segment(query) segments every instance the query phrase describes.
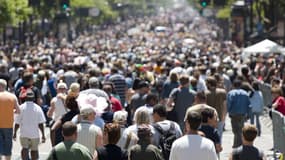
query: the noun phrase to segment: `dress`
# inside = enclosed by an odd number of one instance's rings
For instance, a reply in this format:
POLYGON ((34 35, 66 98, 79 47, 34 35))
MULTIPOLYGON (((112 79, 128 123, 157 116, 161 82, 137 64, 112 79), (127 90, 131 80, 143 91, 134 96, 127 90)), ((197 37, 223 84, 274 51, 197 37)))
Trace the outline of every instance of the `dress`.
POLYGON ((215 147, 212 141, 206 138, 199 135, 185 135, 174 142, 172 146, 169 160, 218 160, 215 149, 215 147))
POLYGON ((47 160, 55 160, 54 156, 56 156, 56 159, 61 160, 65 160, 63 159, 70 160, 92 160, 92 155, 86 147, 78 143, 71 141, 64 141, 55 146, 53 151, 50 152, 48 157, 47 160), (53 153, 54 152, 56 153, 53 153))

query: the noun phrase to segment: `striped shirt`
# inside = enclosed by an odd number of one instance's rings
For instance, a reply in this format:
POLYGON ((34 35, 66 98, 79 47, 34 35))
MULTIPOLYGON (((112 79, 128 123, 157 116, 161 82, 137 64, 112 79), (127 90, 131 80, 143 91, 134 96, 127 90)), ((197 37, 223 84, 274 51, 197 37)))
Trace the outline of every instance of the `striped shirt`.
POLYGON ((91 153, 95 153, 94 152, 96 148, 96 138, 98 134, 101 130, 100 128, 95 125, 90 123, 91 122, 85 121, 81 121, 77 126, 78 137, 77 138, 77 142, 87 147, 91 153))
POLYGON ((116 75, 112 75, 109 77, 109 81, 113 82, 115 89, 116 93, 120 96, 121 103, 124 107, 126 97, 126 95, 125 97, 127 85, 125 79, 125 77, 124 76, 119 74, 114 74, 116 75))

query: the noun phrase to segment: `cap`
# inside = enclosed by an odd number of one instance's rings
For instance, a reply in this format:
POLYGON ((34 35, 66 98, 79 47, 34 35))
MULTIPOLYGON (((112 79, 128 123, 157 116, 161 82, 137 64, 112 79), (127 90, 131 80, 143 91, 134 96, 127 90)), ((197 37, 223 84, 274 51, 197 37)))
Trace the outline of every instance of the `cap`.
POLYGON ((66 83, 62 82, 61 82, 57 84, 57 89, 63 89, 61 88, 67 89, 67 87, 66 83))
POLYGON ((87 107, 82 107, 80 110, 80 115, 88 115, 92 113, 95 113, 95 111, 93 107, 91 106, 85 106, 87 107))

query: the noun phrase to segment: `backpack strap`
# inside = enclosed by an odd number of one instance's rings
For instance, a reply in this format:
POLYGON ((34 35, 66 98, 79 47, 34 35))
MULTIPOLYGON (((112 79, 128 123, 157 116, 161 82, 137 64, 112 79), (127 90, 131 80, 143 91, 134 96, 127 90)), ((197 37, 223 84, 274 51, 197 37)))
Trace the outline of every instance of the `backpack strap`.
POLYGON ((169 130, 172 131, 170 130, 175 130, 175 125, 173 121, 172 123, 171 121, 169 130))
POLYGON ((159 124, 155 123, 154 125, 153 123, 153 127, 162 135, 166 134, 165 133, 161 126, 159 124))
POLYGON ((132 132, 129 132, 127 136, 127 138, 124 148, 125 149, 127 150, 130 144, 132 137, 132 132))

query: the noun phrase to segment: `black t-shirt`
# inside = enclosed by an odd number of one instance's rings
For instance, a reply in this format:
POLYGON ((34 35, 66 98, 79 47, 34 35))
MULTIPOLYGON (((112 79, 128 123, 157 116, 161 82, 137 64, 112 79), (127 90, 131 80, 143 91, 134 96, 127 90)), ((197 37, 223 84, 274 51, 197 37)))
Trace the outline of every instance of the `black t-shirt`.
POLYGON ((198 129, 201 131, 205 134, 206 138, 207 138, 213 141, 214 144, 221 144, 219 135, 217 129, 214 128, 208 125, 200 125, 202 126, 198 129))
POLYGON ((104 146, 96 149, 98 153, 98 160, 126 160, 127 158, 127 153, 122 151, 121 148, 116 145, 112 144, 108 144, 104 146))
POLYGON ((233 149, 232 158, 234 160, 262 160, 263 158, 263 152, 256 148, 257 147, 251 146, 241 145, 243 146, 241 146, 237 148, 233 149))
POLYGON ((7 85, 10 79, 9 74, 1 73, 0 74, 0 79, 4 79, 7 83, 7 85))
POLYGON ((55 134, 55 144, 57 144, 63 141, 64 140, 62 134, 62 126, 65 122, 70 121, 74 118, 73 117, 77 115, 78 113, 79 115, 79 110, 72 110, 68 112, 62 116, 61 120, 61 124, 60 128, 58 128, 55 132, 56 136, 55 134))
POLYGON ((34 93, 35 97, 34 99, 34 103, 37 103, 38 98, 41 98, 41 93, 39 89, 37 87, 33 86, 29 87, 31 86, 23 86, 19 88, 15 93, 15 94, 18 98, 20 104, 24 103, 25 100, 19 98, 22 88, 22 87, 26 89, 31 88, 34 93))

